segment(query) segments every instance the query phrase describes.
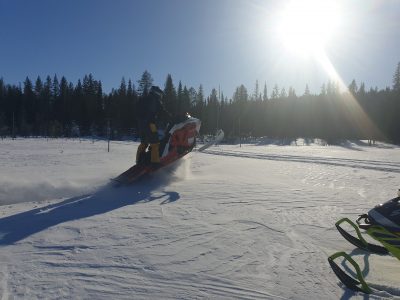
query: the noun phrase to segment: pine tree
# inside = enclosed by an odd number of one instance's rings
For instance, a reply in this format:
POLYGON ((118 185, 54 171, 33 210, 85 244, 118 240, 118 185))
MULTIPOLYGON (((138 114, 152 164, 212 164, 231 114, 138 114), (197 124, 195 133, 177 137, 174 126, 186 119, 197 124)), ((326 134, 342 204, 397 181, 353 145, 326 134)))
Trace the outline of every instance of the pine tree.
POLYGON ((173 83, 172 76, 168 73, 164 87, 164 93, 165 95, 164 100, 164 104, 166 108, 166 110, 172 114, 174 114, 176 110, 176 105, 177 99, 176 91, 173 83))
POLYGON ((333 93, 334 88, 333 86, 333 82, 331 82, 330 79, 327 83, 326 87, 326 91, 327 95, 332 95, 333 93))
POLYGON ((277 84, 275 84, 275 85, 272 92, 271 97, 271 99, 275 100, 276 99, 279 97, 279 88, 277 84))
POLYGON ((279 97, 282 98, 287 98, 287 94, 285 88, 283 87, 280 93, 279 97))
POLYGON ((127 95, 130 99, 133 95, 133 88, 131 79, 129 79, 128 82, 127 93, 127 95))
POLYGON ((400 92, 400 62, 399 62, 396 68, 395 72, 393 76, 393 90, 397 91, 395 92, 400 92))
POLYGON ((41 97, 43 92, 43 83, 40 77, 41 76, 38 76, 35 83, 35 87, 34 89, 36 97, 41 97))
POLYGON ((127 111, 129 115, 129 118, 127 124, 128 128, 132 128, 135 127, 136 123, 136 116, 137 118, 136 109, 137 97, 134 84, 132 84, 131 80, 128 81, 127 96, 127 111))
POLYGON ((263 97, 263 101, 267 101, 268 99, 268 95, 266 81, 264 85, 263 97))
POLYGON ((182 100, 182 114, 189 113, 191 109, 191 100, 189 91, 185 85, 183 89, 182 100))
POLYGON ((327 91, 325 83, 323 84, 322 84, 321 88, 320 95, 324 96, 327 95, 327 91))
POLYGON ((95 123, 100 130, 104 124, 105 126, 104 119, 105 116, 104 111, 104 104, 103 93, 102 84, 100 80, 98 81, 96 80, 94 81, 95 85, 94 87, 95 91, 95 104, 96 108, 95 113, 95 123))
POLYGON ((357 93, 359 97, 364 97, 366 93, 365 88, 365 84, 362 82, 361 82, 359 90, 358 88, 358 93, 357 93))
POLYGON ((33 85, 31 81, 27 76, 24 82, 23 95, 23 101, 21 109, 21 125, 22 133, 26 135, 32 134, 31 130, 35 120, 36 99, 35 96, 33 89, 33 85))
POLYGON ((204 102, 204 96, 203 87, 204 86, 200 85, 198 90, 197 97, 197 101, 198 105, 199 103, 203 104, 204 102))
POLYGON ((184 113, 183 108, 183 103, 184 99, 183 93, 183 89, 181 81, 179 81, 177 93, 177 102, 176 111, 174 113, 179 116, 180 116, 184 113))
POLYGON ((310 92, 308 84, 306 84, 304 95, 305 96, 307 96, 307 98, 310 94, 310 92))
POLYGON ((132 113, 128 108, 127 86, 126 85, 125 79, 126 78, 122 77, 120 85, 115 98, 116 102, 117 116, 116 116, 118 119, 117 124, 120 124, 121 129, 125 131, 129 128, 130 124, 130 120, 132 117, 132 113))
POLYGON ((190 87, 188 91, 190 100, 190 106, 192 110, 196 104, 197 94, 196 90, 192 87, 190 87))
POLYGON ((288 97, 292 99, 295 99, 296 97, 296 93, 294 88, 293 87, 289 87, 288 93, 288 97))
POLYGON ((52 80, 50 76, 47 76, 44 85, 43 90, 44 96, 46 99, 49 104, 50 102, 50 101, 52 90, 52 80))
POLYGON ((219 120, 218 121, 219 115, 218 113, 219 111, 218 94, 217 89, 213 88, 210 95, 208 100, 207 111, 206 119, 208 124, 207 128, 206 128, 208 132, 213 133, 214 133, 217 128, 219 120))
POLYGON ((118 93, 120 97, 126 97, 127 95, 127 89, 125 79, 126 78, 122 77, 119 89, 118 88, 118 93))
POLYGON ((67 79, 63 76, 61 77, 60 83, 59 94, 59 98, 56 102, 55 107, 57 119, 62 125, 64 129, 66 127, 70 120, 70 113, 69 88, 67 79))
POLYGON ((204 96, 203 87, 204 86, 200 85, 197 92, 196 97, 194 111, 194 115, 199 118, 202 119, 203 119, 204 108, 205 104, 204 103, 204 96))
POLYGON ((51 114, 52 114, 51 110, 52 104, 52 85, 53 85, 51 77, 48 75, 46 78, 43 88, 43 104, 45 108, 43 113, 44 117, 44 125, 45 135, 49 136, 49 123, 51 119, 51 114))
POLYGON ((142 75, 141 79, 139 80, 138 81, 138 94, 141 96, 147 95, 153 83, 153 79, 150 73, 146 70, 145 70, 142 75))
POLYGON ((240 102, 244 103, 248 101, 248 95, 247 90, 244 85, 240 85, 236 90, 233 97, 233 101, 236 102, 240 102))
POLYGON ((256 80, 254 92, 253 96, 253 100, 257 101, 259 98, 259 85, 258 80, 256 80))
POLYGON ((52 89, 52 93, 53 101, 58 98, 60 90, 59 92, 59 82, 56 74, 55 73, 53 80, 52 89))
POLYGON ((358 91, 358 88, 355 80, 353 79, 349 86, 348 87, 349 92, 353 95, 356 95, 358 91))
POLYGON ((83 79, 83 109, 82 107, 83 113, 82 119, 84 130, 89 133, 95 134, 96 128, 97 110, 96 83, 91 73, 89 75, 85 75, 83 79))
POLYGON ((5 131, 6 123, 6 107, 5 94, 5 90, 3 78, 0 77, 0 132, 1 130, 0 135, 4 135, 6 133, 2 131, 5 131))

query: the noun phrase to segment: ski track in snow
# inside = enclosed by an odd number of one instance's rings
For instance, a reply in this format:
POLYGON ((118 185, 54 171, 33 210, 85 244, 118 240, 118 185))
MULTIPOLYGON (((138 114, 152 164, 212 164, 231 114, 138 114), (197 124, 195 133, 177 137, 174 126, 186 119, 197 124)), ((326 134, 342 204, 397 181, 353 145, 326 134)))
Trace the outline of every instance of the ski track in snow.
MULTIPOLYGON (((338 218, 346 216, 353 219, 373 206, 394 196, 399 181, 400 157, 392 148, 377 149, 365 147, 359 151, 337 147, 267 147, 246 145, 241 148, 234 146, 222 146, 211 148, 202 153, 193 153, 175 165, 146 178, 134 186, 115 188, 108 184, 93 191, 77 183, 76 188, 65 193, 81 193, 74 196, 65 196, 61 199, 0 206, 0 299, 250 299, 364 299, 363 295, 349 291, 340 284, 327 263, 328 255, 340 250, 352 253, 362 268, 375 292, 368 299, 399 298, 399 279, 400 265, 395 258, 372 255, 356 250, 335 231, 334 224, 338 218)), ((59 168, 65 166, 67 182, 75 181, 72 173, 82 171, 79 177, 95 186, 127 168, 123 163, 132 159, 132 143, 114 145, 116 165, 105 162, 111 158, 103 153, 103 144, 62 140, 43 145, 53 154, 62 144, 63 154, 57 155, 58 165, 52 168, 46 161, 14 165, 3 162, 2 167, 14 170, 20 177, 23 169, 37 169, 53 175, 48 184, 60 183, 59 168), (96 159, 105 165, 95 167, 96 159), (40 164, 51 170, 40 169, 40 164), (81 168, 86 162, 87 168, 81 168)), ((24 157, 24 146, 39 151, 41 146, 30 140, 20 141, 13 152, 9 142, 10 151, 20 158, 24 157)), ((48 185, 42 201, 54 195, 61 196, 62 183, 56 193, 48 185)), ((5 197, 17 198, 16 191, 3 189, 5 197)), ((2 159, 9 155, 1 151, 2 159)), ((30 182, 26 175, 20 179, 30 182)), ((0 189, 4 182, 0 180, 0 189)))
POLYGON ((260 154, 243 151, 235 151, 237 152, 227 151, 206 150, 203 152, 215 155, 230 156, 244 158, 248 158, 268 160, 297 162, 310 163, 326 165, 349 167, 354 168, 372 170, 382 171, 387 172, 400 173, 400 163, 396 163, 384 161, 369 160, 351 159, 340 158, 318 157, 311 157, 291 155, 282 155, 260 154))

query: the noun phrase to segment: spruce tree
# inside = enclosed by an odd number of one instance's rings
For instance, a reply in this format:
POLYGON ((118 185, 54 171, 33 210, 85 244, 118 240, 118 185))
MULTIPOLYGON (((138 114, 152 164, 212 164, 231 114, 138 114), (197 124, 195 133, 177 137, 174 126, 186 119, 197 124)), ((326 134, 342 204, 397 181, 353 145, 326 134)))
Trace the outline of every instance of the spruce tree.
POLYGON ((203 87, 204 86, 200 85, 197 92, 195 106, 194 110, 195 112, 195 116, 201 119, 203 118, 204 108, 205 105, 204 100, 204 96, 203 87))
POLYGON ((127 91, 127 95, 129 98, 133 96, 133 88, 131 79, 129 79, 128 82, 127 91))
POLYGON ((141 96, 147 95, 150 89, 153 84, 153 79, 150 73, 146 70, 145 70, 142 75, 140 80, 138 80, 138 94, 141 96))
POLYGON ((183 107, 183 90, 181 81, 179 81, 177 93, 177 102, 175 111, 173 113, 178 116, 181 116, 183 112, 182 113, 183 107))
POLYGON ((349 86, 348 87, 349 92, 353 95, 356 95, 358 91, 358 88, 355 80, 353 79, 349 86))
POLYGON ((3 78, 0 77, 0 114, 2 117, 2 122, 0 125, 1 128, 0 129, 6 126, 6 116, 5 112, 6 110, 5 91, 4 83, 3 78))
POLYGON ((69 122, 70 120, 70 109, 69 96, 69 92, 68 81, 67 80, 63 75, 60 81, 59 95, 59 99, 55 102, 56 119, 61 123, 63 128, 65 128, 69 122))
POLYGON ((165 93, 164 100, 164 104, 166 108, 166 110, 172 114, 174 114, 176 109, 177 104, 176 106, 177 98, 176 91, 173 83, 172 76, 168 73, 164 87, 164 95, 165 93))
POLYGON ((306 84, 304 95, 305 96, 307 96, 307 98, 310 94, 310 92, 308 84, 306 84))
POLYGON ((259 93, 260 95, 259 89, 259 85, 258 80, 256 80, 255 87, 253 95, 253 100, 257 101, 259 98, 259 93))
POLYGON ((83 123, 83 111, 84 107, 83 98, 83 89, 82 84, 80 79, 78 79, 78 81, 74 89, 73 96, 74 94, 74 99, 72 103, 72 113, 71 111, 72 116, 71 117, 79 127, 82 127, 83 123))
POLYGON ((23 100, 21 110, 21 123, 22 134, 27 135, 33 134, 32 133, 32 127, 34 123, 35 117, 35 103, 36 101, 35 96, 33 90, 33 85, 31 81, 27 76, 24 82, 23 95, 23 100))
POLYGON ((119 89, 118 88, 118 93, 120 97, 126 97, 127 95, 127 88, 126 84, 125 79, 126 78, 122 77, 119 89))
POLYGON ((396 68, 395 72, 393 76, 393 90, 397 92, 400 92, 400 62, 399 62, 396 68))
POLYGON ((55 101, 59 96, 59 92, 60 92, 59 88, 60 88, 58 79, 56 74, 55 74, 53 79, 52 86, 52 93, 53 101, 55 101))
POLYGON ((191 109, 191 102, 190 95, 189 91, 185 85, 183 89, 182 100, 182 114, 189 113, 191 109))
POLYGON ((40 77, 41 76, 38 76, 35 82, 35 89, 34 87, 36 97, 41 97, 43 92, 43 83, 40 77))
POLYGON ((296 97, 296 93, 294 88, 290 86, 288 92, 288 98, 293 99, 297 98, 296 97))
POLYGON ((39 135, 45 135, 45 113, 46 105, 44 97, 44 85, 40 77, 41 76, 38 76, 35 82, 34 92, 36 97, 37 105, 35 112, 35 124, 36 130, 39 135))
POLYGON ((265 81, 263 95, 263 100, 264 102, 268 100, 268 96, 267 85, 265 81))
POLYGON ((322 83, 320 94, 321 96, 325 96, 327 93, 327 91, 325 83, 323 85, 322 83))
POLYGON ((287 98, 287 94, 285 88, 283 87, 280 93, 279 97, 282 98, 287 98))
POLYGON ((278 99, 279 95, 279 88, 277 84, 275 84, 271 95, 271 99, 275 100, 278 99))
POLYGON ((358 90, 358 96, 360 97, 364 97, 366 93, 365 86, 365 85, 362 81, 358 90))

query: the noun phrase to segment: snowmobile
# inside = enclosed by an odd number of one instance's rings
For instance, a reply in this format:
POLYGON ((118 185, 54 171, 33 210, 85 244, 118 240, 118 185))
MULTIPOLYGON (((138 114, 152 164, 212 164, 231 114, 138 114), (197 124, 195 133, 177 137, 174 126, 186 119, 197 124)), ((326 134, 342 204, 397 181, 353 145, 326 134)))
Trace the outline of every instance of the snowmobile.
MULTIPOLYGON (((348 241, 359 248, 372 253, 383 255, 392 255, 400 260, 400 189, 397 197, 382 204, 377 205, 366 214, 360 215, 356 221, 357 225, 347 218, 340 219, 335 225, 340 234, 348 241), (360 231, 362 230, 382 245, 371 244, 364 239, 360 231), (358 237, 356 237, 347 232, 341 225, 346 223, 353 227, 358 237)), ((329 257, 328 261, 332 269, 341 282, 354 291, 360 291, 366 293, 372 293, 371 289, 366 282, 359 266, 350 256, 344 252, 337 252, 329 257), (340 257, 343 257, 343 262, 349 262, 355 269, 356 278, 354 278, 343 271, 334 260, 340 257)))
POLYGON ((152 173, 176 161, 192 151, 196 143, 196 136, 199 134, 201 123, 199 119, 192 117, 187 113, 183 116, 175 119, 172 125, 168 125, 160 142, 160 163, 156 165, 150 163, 150 151, 145 152, 139 159, 138 163, 112 180, 115 182, 122 184, 130 184, 137 180, 146 174, 152 173))

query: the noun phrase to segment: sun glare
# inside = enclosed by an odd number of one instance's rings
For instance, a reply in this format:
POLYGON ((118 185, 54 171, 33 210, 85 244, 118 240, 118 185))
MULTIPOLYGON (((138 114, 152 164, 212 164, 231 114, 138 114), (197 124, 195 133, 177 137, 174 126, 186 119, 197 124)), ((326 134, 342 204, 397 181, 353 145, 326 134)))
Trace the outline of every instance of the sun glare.
POLYGON ((287 3, 279 16, 277 27, 277 32, 280 39, 289 51, 301 55, 309 55, 317 53, 323 50, 326 44, 335 34, 340 21, 340 17, 339 8, 336 1, 330 0, 294 0, 287 3))

